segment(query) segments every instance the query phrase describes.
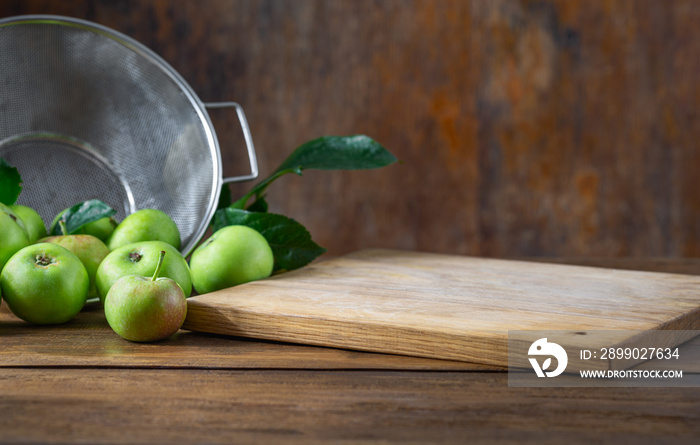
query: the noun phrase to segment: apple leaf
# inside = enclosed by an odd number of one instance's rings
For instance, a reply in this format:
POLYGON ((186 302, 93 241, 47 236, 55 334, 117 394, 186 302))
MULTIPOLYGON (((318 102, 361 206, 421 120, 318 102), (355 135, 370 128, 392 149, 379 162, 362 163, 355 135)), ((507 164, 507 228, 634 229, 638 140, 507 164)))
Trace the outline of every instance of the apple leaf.
POLYGON ((221 191, 218 202, 217 209, 228 207, 232 202, 232 197, 230 188, 228 184, 222 184, 221 191))
POLYGON ((97 199, 92 199, 71 207, 64 212, 52 228, 50 235, 63 235, 74 234, 85 225, 103 218, 114 216, 117 212, 108 205, 97 199), (63 233, 60 227, 60 222, 64 222, 67 233, 63 233))
POLYGON ((22 184, 22 180, 18 171, 17 168, 13 167, 2 158, 0 158, 0 202, 6 205, 14 205, 22 189, 21 184, 22 184))
POLYGON ((397 161, 396 157, 375 141, 366 135, 354 135, 352 136, 328 136, 315 139, 301 145, 280 165, 276 171, 291 170, 296 168, 326 170, 348 170, 380 168, 391 164, 397 161))
POLYGON ((294 220, 283 215, 271 213, 254 212, 230 207, 216 211, 213 222, 214 232, 228 225, 244 225, 254 229, 261 233, 269 243, 273 252, 275 264, 274 271, 297 269, 306 265, 322 254, 326 252, 325 248, 319 246, 311 240, 311 236, 304 226, 294 220))
POLYGON ((256 199, 252 204, 248 206, 247 210, 253 212, 257 212, 264 213, 268 212, 268 204, 264 197, 265 196, 261 196, 256 198, 256 199))
POLYGON ((351 170, 380 168, 397 162, 397 158, 377 142, 365 135, 353 135, 351 136, 325 136, 306 142, 293 151, 285 161, 267 178, 258 183, 251 191, 230 206, 234 208, 244 209, 248 200, 253 196, 260 198, 271 183, 278 178, 289 173, 302 174, 302 170, 308 169, 325 170, 351 170))

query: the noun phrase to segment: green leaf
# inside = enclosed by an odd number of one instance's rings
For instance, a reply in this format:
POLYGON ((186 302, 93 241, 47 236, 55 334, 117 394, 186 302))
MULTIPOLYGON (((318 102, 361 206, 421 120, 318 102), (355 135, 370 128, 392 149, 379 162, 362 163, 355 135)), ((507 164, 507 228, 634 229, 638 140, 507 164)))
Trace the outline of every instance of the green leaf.
POLYGON ((248 206, 247 210, 253 212, 257 212, 264 213, 268 212, 268 204, 263 195, 259 197, 257 197, 255 201, 249 206, 248 206))
POLYGON ((66 210, 52 227, 50 235, 64 235, 60 227, 60 222, 63 221, 66 227, 66 231, 65 235, 78 233, 78 230, 85 225, 105 217, 110 217, 116 214, 116 211, 102 201, 96 199, 92 199, 73 206, 66 210))
POLYGON ((228 184, 222 184, 221 191, 217 207, 218 210, 222 208, 227 207, 232 204, 232 196, 230 188, 228 184))
POLYGON ((355 135, 351 136, 326 136, 312 140, 301 145, 274 171, 272 175, 259 183, 246 195, 231 205, 232 208, 244 209, 249 198, 253 196, 260 197, 271 183, 278 178, 289 173, 294 173, 301 175, 303 169, 332 170, 343 170, 372 169, 387 166, 396 162, 397 158, 377 142, 365 135, 355 135))
POLYGON ((327 170, 348 170, 381 168, 397 161, 396 157, 375 141, 366 135, 354 135, 352 136, 327 136, 312 140, 301 145, 279 166, 276 172, 297 168, 327 170))
POLYGON ((17 168, 13 167, 8 163, 4 159, 0 158, 0 202, 6 205, 14 205, 22 189, 21 184, 22 184, 22 180, 18 171, 17 168))
POLYGON ((274 255, 275 263, 274 270, 293 270, 304 266, 327 251, 312 241, 311 236, 304 226, 292 219, 280 214, 252 212, 240 209, 227 208, 216 211, 214 218, 214 232, 228 225, 243 225, 253 228, 262 234, 269 243, 274 255))

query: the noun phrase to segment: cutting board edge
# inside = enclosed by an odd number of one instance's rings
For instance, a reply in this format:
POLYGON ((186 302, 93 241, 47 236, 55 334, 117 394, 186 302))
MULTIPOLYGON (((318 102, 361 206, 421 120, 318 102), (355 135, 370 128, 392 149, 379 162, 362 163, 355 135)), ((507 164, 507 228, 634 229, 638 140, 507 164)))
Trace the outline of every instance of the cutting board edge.
POLYGON ((415 328, 378 325, 372 326, 372 335, 373 341, 368 344, 366 337, 356 337, 357 332, 363 330, 357 324, 340 320, 312 319, 308 317, 270 314, 265 314, 264 318, 257 312, 238 310, 230 310, 231 314, 226 315, 216 308, 197 302, 188 302, 188 314, 182 329, 199 332, 295 343, 354 350, 477 363, 507 367, 508 362, 507 353, 498 355, 490 360, 481 359, 478 355, 472 355, 467 352, 475 346, 487 344, 497 350, 507 349, 507 333, 489 332, 490 337, 486 335, 471 335, 467 337, 446 333, 431 333, 431 337, 442 339, 441 343, 425 341, 424 331, 415 328), (407 348, 402 342, 408 339, 412 340, 407 348), (305 322, 314 321, 311 330, 305 322), (327 330, 333 330, 334 336, 328 336, 327 330), (427 346, 435 346, 431 352, 427 346), (401 339, 392 343, 391 339, 401 339), (317 329, 319 335, 313 335, 317 329))
MULTIPOLYGON (((484 331, 467 335, 431 332, 431 336, 425 336, 423 330, 408 326, 387 326, 379 324, 360 326, 355 323, 336 319, 322 319, 284 314, 261 313, 242 309, 229 309, 224 311, 201 302, 189 301, 188 306, 188 315, 181 329, 208 333, 353 350, 476 363, 504 367, 509 365, 508 351, 509 331, 484 331), (371 328, 372 338, 358 336, 357 333, 371 328), (494 355, 484 358, 484 350, 492 351, 494 355), (334 336, 328 336, 327 331, 334 331, 334 336)), ((629 338, 603 345, 590 345, 597 347, 617 347, 634 345, 650 331, 656 330, 673 331, 700 329, 700 320, 688 325, 679 318, 644 331, 629 338)), ((616 361, 595 363, 599 369, 624 369, 642 362, 641 360, 634 363, 627 361, 623 368, 616 361)), ((682 336, 663 346, 674 347, 689 339, 682 336)), ((574 350, 576 346, 561 344, 568 350, 574 350)), ((579 330, 573 327, 571 331, 579 330)))

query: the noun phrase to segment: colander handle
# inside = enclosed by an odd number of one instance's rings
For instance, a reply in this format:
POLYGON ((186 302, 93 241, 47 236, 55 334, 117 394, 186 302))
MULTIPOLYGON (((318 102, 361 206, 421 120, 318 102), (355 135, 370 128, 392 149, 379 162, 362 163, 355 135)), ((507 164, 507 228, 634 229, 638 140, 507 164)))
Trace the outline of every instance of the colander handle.
POLYGON ((241 182, 257 178, 259 173, 256 155, 248 123, 242 108, 237 102, 218 102, 216 103, 205 103, 204 106, 208 109, 233 108, 236 110, 243 133, 247 149, 251 173, 247 175, 231 177, 225 177, 221 180, 224 184, 237 182, 241 182))

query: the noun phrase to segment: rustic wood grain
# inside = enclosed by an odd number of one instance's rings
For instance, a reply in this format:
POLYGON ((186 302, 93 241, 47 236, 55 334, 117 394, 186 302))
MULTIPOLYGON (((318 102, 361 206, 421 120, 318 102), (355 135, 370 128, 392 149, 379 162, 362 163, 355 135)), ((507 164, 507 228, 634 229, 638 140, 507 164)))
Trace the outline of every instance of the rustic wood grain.
POLYGON ((346 350, 261 341, 180 331, 173 337, 161 342, 144 344, 129 342, 120 338, 108 325, 101 307, 94 306, 85 310, 67 324, 54 326, 33 326, 15 317, 3 302, 0 306, 0 367, 90 367, 94 368, 117 367, 142 368, 156 367, 163 368, 252 369, 382 369, 447 371, 451 370, 478 371, 503 370, 502 367, 445 360, 433 360, 386 354, 363 353, 346 350))
POLYGON ((0 369, 0 440, 6 442, 51 443, 235 443, 493 443, 516 444, 606 443, 623 444, 656 443, 695 444, 700 433, 699 388, 670 389, 626 388, 562 388, 556 389, 508 388, 504 373, 295 371, 149 370, 101 370, 92 373, 82 369, 0 369))
MULTIPOLYGON (((508 366, 508 338, 510 330, 564 330, 568 331, 617 330, 617 334, 604 337, 586 339, 589 347, 616 347, 637 337, 630 332, 658 329, 700 330, 700 276, 629 271, 590 267, 388 250, 365 250, 266 279, 188 299, 188 314, 183 327, 190 330, 337 347, 457 360, 503 366, 508 366)), ((563 346, 577 347, 575 334, 563 346)), ((690 338, 682 337, 667 346, 674 346, 690 338)))
MULTIPOLYGON (((589 256, 700 257, 699 118, 700 3, 693 0, 658 1, 516 0, 481 1, 369 0, 348 1, 224 0, 173 1, 167 0, 7 0, 0 3, 0 16, 30 13, 55 13, 89 19, 124 32, 155 50, 180 72, 204 101, 235 100, 243 105, 251 124, 263 175, 271 172, 297 144, 324 134, 368 133, 396 154, 404 163, 375 172, 307 172, 303 178, 289 176, 269 190, 271 210, 288 214, 308 226, 316 241, 337 255, 371 246, 487 256, 589 256)), ((226 174, 240 173, 245 165, 235 116, 220 111, 213 116, 221 142, 226 174)), ((233 194, 242 195, 247 185, 235 185, 233 194)))

